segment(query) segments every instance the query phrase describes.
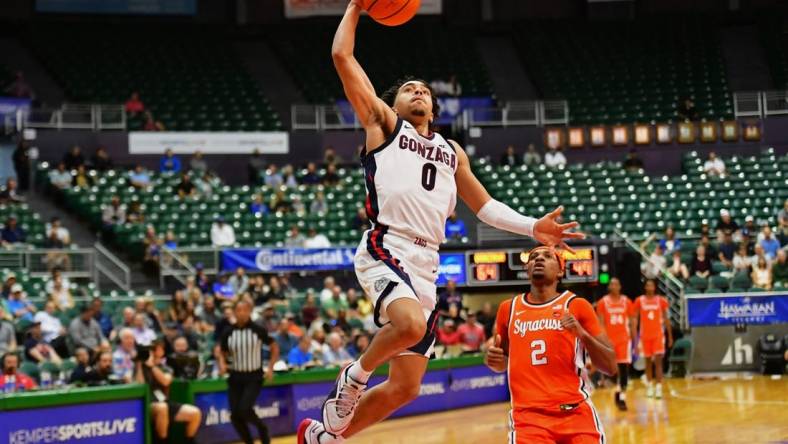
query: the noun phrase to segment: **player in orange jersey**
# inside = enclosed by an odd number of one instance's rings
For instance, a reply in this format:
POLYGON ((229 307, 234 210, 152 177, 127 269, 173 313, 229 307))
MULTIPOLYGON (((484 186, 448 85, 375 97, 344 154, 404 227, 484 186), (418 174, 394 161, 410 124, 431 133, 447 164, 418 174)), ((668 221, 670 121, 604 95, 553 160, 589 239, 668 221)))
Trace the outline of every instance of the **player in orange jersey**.
POLYGON ((657 287, 654 279, 647 279, 644 285, 645 294, 640 296, 635 300, 633 308, 634 317, 639 320, 640 330, 640 341, 646 362, 647 388, 647 397, 662 398, 663 362, 663 357, 665 353, 665 330, 667 334, 667 346, 671 348, 673 340, 668 309, 669 305, 667 299, 656 294, 657 287), (653 382, 656 378, 656 391, 653 382))
POLYGON ((531 250, 526 266, 531 282, 531 293, 518 295, 500 305, 496 320, 496 334, 485 355, 485 364, 496 372, 508 371, 511 402, 509 444, 554 443, 579 444, 606 442, 601 421, 591 403, 586 385, 581 375, 588 354, 594 365, 606 374, 613 375, 616 371, 615 353, 602 329, 590 303, 568 291, 559 294, 556 287, 563 272, 563 259, 553 248, 541 246, 531 250))
POLYGON ((625 391, 627 387, 629 366, 632 362, 632 333, 635 329, 635 321, 633 317, 633 302, 625 295, 621 294, 621 284, 619 279, 614 277, 610 281, 608 285, 608 294, 604 296, 597 302, 596 309, 597 313, 606 333, 610 339, 614 348, 618 367, 618 388, 614 395, 616 406, 623 411, 627 410, 625 391))

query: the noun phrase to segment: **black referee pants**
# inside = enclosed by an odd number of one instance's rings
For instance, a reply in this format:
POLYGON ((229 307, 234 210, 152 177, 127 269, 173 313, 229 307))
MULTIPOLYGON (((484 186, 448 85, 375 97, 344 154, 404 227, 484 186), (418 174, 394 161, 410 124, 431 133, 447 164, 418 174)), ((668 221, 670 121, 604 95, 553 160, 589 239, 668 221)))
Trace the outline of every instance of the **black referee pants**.
POLYGON ((231 372, 228 381, 228 398, 231 415, 231 421, 240 438, 247 444, 253 444, 253 438, 246 424, 250 423, 257 428, 262 444, 270 444, 270 439, 267 427, 254 411, 254 406, 257 398, 262 390, 263 376, 263 372, 231 372))

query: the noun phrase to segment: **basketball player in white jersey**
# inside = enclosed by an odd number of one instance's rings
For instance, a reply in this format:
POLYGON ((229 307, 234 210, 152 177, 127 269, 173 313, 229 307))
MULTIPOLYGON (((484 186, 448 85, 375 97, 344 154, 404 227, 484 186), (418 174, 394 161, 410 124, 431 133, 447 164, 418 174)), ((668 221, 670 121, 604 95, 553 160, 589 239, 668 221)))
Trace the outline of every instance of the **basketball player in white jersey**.
MULTIPOLYGON (((491 197, 472 173, 468 157, 459 145, 429 130, 438 112, 437 101, 426 82, 419 80, 402 81, 379 98, 353 53, 356 28, 362 8, 356 0, 351 0, 334 38, 332 56, 346 94, 366 132, 366 145, 362 153, 367 191, 366 211, 374 226, 364 234, 355 256, 355 270, 360 283, 374 304, 374 319, 380 327, 367 351, 356 361, 341 370, 335 387, 323 406, 322 422, 306 419, 298 426, 298 444, 337 443, 384 419, 397 409, 417 397, 434 341, 438 249, 444 238, 445 221, 454 209, 457 193, 481 221, 497 228, 532 237, 543 244, 565 246, 565 238, 582 238, 582 234, 567 231, 577 226, 576 222, 560 224, 555 221, 563 209, 558 209, 537 220, 520 214, 491 197), (390 364, 389 379, 366 392, 368 378, 375 369, 386 362, 390 364)), ((416 47, 413 56, 419 57, 416 47)))

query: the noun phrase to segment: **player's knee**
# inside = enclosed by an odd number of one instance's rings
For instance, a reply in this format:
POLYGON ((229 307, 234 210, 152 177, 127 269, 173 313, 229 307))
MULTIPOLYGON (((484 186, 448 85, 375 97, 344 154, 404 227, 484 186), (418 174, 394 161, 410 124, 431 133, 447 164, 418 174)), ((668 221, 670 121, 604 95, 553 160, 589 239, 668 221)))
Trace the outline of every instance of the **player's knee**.
POLYGON ((420 393, 420 385, 419 381, 411 382, 401 381, 403 382, 396 382, 390 381, 390 398, 399 405, 403 405, 412 401, 418 397, 420 393))
POLYGON ((151 409, 152 414, 154 417, 167 416, 168 414, 168 407, 166 403, 158 402, 152 404, 151 409))

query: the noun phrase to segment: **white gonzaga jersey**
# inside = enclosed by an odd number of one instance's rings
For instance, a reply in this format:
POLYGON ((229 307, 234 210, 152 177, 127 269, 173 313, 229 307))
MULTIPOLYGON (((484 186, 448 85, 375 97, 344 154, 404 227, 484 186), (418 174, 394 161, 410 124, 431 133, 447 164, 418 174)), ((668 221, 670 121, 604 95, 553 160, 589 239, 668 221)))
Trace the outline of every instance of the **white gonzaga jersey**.
POLYGON ((387 232, 411 240, 414 244, 436 250, 444 240, 445 222, 456 206, 456 193, 455 172, 458 166, 458 159, 453 146, 439 134, 433 133, 429 136, 423 136, 408 122, 398 118, 394 131, 380 147, 369 154, 362 153, 367 192, 366 211, 374 225, 367 237, 368 251, 378 260, 384 259, 385 253, 383 246, 383 237, 387 232))

